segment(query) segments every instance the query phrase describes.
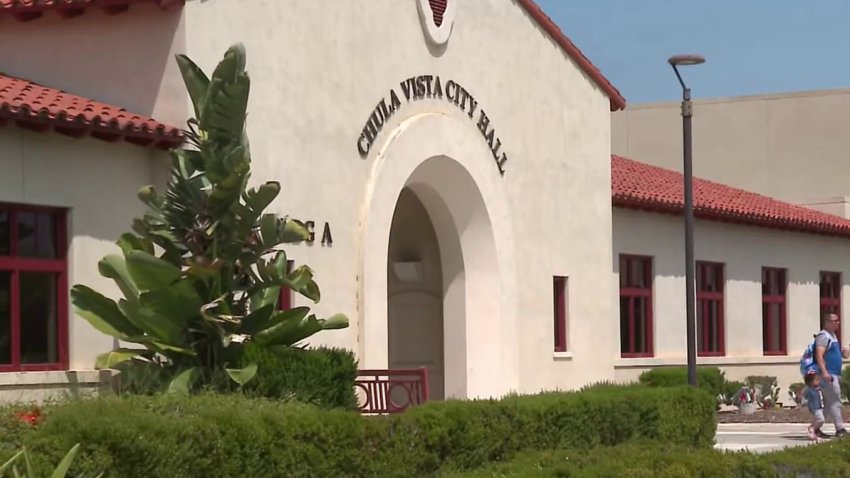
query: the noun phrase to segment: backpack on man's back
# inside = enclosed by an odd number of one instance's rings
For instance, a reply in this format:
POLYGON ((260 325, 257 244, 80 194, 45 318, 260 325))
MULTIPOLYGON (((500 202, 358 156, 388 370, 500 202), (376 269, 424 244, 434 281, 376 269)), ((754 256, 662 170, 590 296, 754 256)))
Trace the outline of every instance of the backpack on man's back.
MULTIPOLYGON (((819 334, 815 334, 812 342, 808 344, 801 357, 800 362, 800 372, 803 377, 812 372, 817 373, 819 372, 819 368, 815 358, 816 342, 819 334)), ((832 344, 832 338, 828 336, 827 351, 832 344)))

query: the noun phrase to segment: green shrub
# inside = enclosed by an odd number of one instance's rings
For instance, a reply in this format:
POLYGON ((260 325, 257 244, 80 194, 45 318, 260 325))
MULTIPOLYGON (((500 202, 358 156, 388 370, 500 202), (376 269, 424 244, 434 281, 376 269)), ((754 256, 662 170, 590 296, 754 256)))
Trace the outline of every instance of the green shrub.
POLYGON ((255 379, 245 385, 244 389, 246 393, 255 396, 295 401, 315 405, 322 408, 339 408, 355 410, 357 406, 354 384, 357 373, 357 363, 353 353, 345 349, 320 348, 306 349, 284 347, 273 349, 249 346, 245 350, 245 363, 258 363, 258 371, 255 379))
POLYGON ((739 477, 744 478, 775 477, 769 465, 757 462, 756 456, 747 454, 731 455, 716 451, 676 446, 650 441, 639 441, 611 448, 602 448, 590 451, 582 450, 564 450, 522 453, 508 463, 495 464, 466 472, 458 471, 446 473, 444 478, 475 478, 513 476, 528 478, 560 477, 675 478, 720 478, 739 477))
POLYGON ((509 462, 490 465, 469 471, 455 471, 444 474, 444 478, 475 478, 513 476, 528 478, 558 477, 677 478, 713 478, 717 477, 764 478, 796 477, 819 478, 845 477, 850 475, 850 440, 835 440, 827 443, 805 447, 796 447, 771 453, 759 454, 744 452, 724 452, 707 449, 697 449, 655 441, 635 441, 612 448, 598 448, 590 451, 578 449, 521 453, 509 462))
POLYGON ((22 444, 32 451, 37 466, 44 471, 75 443, 83 444, 71 470, 76 474, 106 470, 104 477, 164 476, 184 477, 284 477, 330 476, 387 477, 431 476, 448 467, 461 470, 476 468, 489 462, 510 459, 516 452, 546 448, 573 447, 589 448, 652 438, 667 444, 708 447, 712 444, 715 430, 713 399, 706 393, 685 387, 651 389, 640 385, 602 388, 582 393, 551 393, 494 400, 433 402, 392 417, 364 417, 345 410, 324 410, 305 405, 272 401, 238 395, 164 396, 116 396, 52 406, 45 410, 46 419, 37 429, 21 436, 22 444))
MULTIPOLYGON (((666 367, 650 369, 644 372, 639 376, 639 382, 652 387, 661 387, 682 386, 688 384, 688 372, 686 367, 666 367)), ((725 376, 724 372, 716 367, 697 367, 697 374, 698 387, 716 397, 724 392, 725 376)))

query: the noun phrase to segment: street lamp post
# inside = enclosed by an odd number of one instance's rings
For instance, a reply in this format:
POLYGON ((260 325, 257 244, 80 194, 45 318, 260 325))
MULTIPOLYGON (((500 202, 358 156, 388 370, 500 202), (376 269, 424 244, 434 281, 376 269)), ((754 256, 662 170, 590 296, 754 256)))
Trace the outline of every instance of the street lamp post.
POLYGON ((704 63, 704 58, 698 55, 677 55, 669 58, 668 62, 672 67, 683 90, 683 97, 681 107, 681 113, 683 121, 684 189, 684 205, 685 227, 686 285, 687 355, 688 381, 690 386, 697 387, 695 322, 696 302, 695 266, 693 233, 694 225, 693 197, 692 152, 692 130, 691 121, 693 115, 690 90, 685 84, 678 70, 677 66, 686 66, 704 63))

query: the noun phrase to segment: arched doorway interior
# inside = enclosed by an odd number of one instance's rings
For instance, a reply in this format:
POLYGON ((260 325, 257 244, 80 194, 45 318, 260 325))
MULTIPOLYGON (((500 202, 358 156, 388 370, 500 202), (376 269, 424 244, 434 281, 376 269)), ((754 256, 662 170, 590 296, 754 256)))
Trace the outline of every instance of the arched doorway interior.
POLYGON ((428 371, 430 398, 439 400, 444 398, 444 370, 443 283, 440 250, 436 234, 426 208, 411 189, 405 187, 400 195, 394 212, 390 235, 387 265, 387 301, 389 366, 392 370, 425 367, 428 371))

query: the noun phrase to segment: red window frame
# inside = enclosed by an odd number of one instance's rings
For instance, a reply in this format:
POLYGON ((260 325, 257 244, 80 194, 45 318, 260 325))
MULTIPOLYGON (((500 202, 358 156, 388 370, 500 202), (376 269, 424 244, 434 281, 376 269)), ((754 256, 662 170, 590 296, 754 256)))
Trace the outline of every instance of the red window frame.
POLYGON ((763 337, 763 355, 768 356, 787 355, 787 309, 786 305, 787 285, 787 270, 783 268, 762 267, 762 315, 763 337), (778 305, 779 313, 779 323, 775 325, 768 315, 772 305, 778 305), (771 338, 774 334, 774 328, 778 324, 778 343, 776 347, 772 347, 771 338))
POLYGON ((628 255, 620 255, 619 263, 620 291, 619 295, 621 306, 624 298, 628 300, 628 322, 624 330, 622 317, 623 311, 620 311, 621 357, 626 358, 654 357, 652 300, 652 257, 628 255), (636 312, 637 300, 641 298, 645 299, 643 314, 645 321, 643 325, 645 350, 638 350, 636 332, 636 312), (639 263, 643 268, 642 286, 631 283, 632 271, 639 263))
POLYGON ((11 334, 11 364, 0 364, 0 372, 68 370, 68 325, 69 307, 67 254, 68 242, 66 234, 67 209, 25 205, 6 204, 0 203, 0 212, 8 213, 10 250, 8 255, 0 255, 0 271, 11 272, 10 302, 11 334), (20 274, 27 272, 46 272, 55 273, 57 277, 56 289, 57 321, 57 351, 58 362, 38 364, 21 364, 20 274), (45 258, 18 256, 18 225, 17 216, 21 213, 47 213, 53 216, 56 258, 45 258))
POLYGON ((842 274, 838 272, 820 271, 819 295, 820 299, 820 312, 819 317, 823 317, 827 313, 833 313, 837 315, 839 319, 839 327, 835 335, 841 343, 841 322, 842 320, 841 307, 842 274))
MULTIPOLYGON (((288 287, 282 286, 279 293, 278 310, 283 311, 291 310, 293 308, 294 296, 294 291, 288 287)), ((286 273, 288 274, 292 272, 294 261, 292 260, 287 260, 286 273)))
POLYGON ((553 310, 554 332, 554 352, 564 352, 568 351, 567 332, 567 277, 559 276, 553 277, 553 310))
POLYGON ((702 312, 698 315, 697 328, 698 338, 697 343, 699 356, 725 356, 724 309, 725 278, 724 273, 724 264, 715 262, 699 261, 696 264, 696 288, 697 312, 702 312), (714 277, 714 291, 708 280, 710 272, 714 277), (712 332, 716 339, 716 348, 711 342, 712 332), (710 317, 712 309, 717 312, 716 317, 710 317))

